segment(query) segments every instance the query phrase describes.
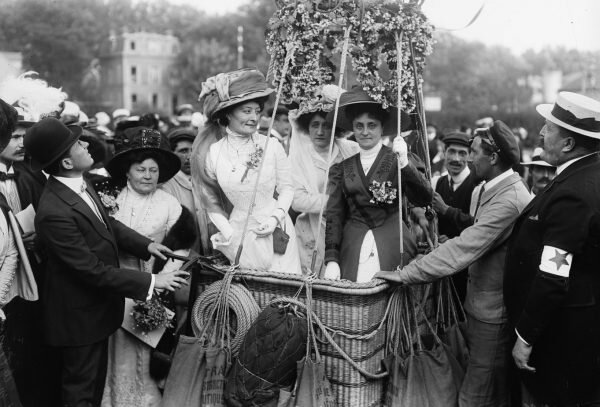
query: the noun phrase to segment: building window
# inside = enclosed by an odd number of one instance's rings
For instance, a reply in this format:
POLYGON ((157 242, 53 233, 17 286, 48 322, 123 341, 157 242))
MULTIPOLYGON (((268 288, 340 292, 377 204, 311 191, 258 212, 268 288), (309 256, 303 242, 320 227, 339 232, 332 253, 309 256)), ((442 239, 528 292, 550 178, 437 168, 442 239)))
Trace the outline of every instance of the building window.
POLYGON ((158 84, 162 81, 160 79, 161 75, 161 72, 159 68, 155 66, 151 66, 153 67, 149 67, 149 82, 154 84, 158 84))
POLYGON ((134 92, 131 96, 131 100, 133 104, 134 102, 134 104, 137 103, 137 96, 134 92))
POLYGON ((155 108, 158 106, 158 95, 156 94, 152 94, 152 107, 155 108))
POLYGON ((135 66, 131 66, 131 70, 130 68, 131 74, 131 81, 134 83, 138 82, 137 81, 137 67, 135 66))
POLYGON ((131 50, 135 50, 136 49, 136 45, 135 41, 131 41, 130 44, 130 48, 131 50))

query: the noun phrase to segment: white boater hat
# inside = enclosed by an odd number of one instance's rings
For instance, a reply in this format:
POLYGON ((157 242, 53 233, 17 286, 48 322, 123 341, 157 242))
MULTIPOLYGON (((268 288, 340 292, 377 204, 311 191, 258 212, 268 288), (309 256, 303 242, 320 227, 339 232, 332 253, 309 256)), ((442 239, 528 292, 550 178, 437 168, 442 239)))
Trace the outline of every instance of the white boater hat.
POLYGON ((585 136, 600 139, 600 101, 591 98, 586 96, 570 92, 560 92, 554 105, 550 104, 542 104, 537 106, 536 109, 544 118, 559 126, 585 136))

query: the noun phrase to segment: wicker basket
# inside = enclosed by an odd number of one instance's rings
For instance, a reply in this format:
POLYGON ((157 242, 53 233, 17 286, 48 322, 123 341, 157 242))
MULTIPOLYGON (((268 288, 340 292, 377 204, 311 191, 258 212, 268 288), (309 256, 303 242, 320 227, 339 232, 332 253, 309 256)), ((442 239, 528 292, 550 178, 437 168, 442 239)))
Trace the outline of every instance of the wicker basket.
MULTIPOLYGON (((390 293, 388 284, 379 279, 364 283, 355 283, 347 281, 313 280, 313 310, 324 325, 331 329, 335 341, 345 353, 363 369, 373 374, 382 372, 382 364, 386 351, 386 324, 382 319, 385 314, 390 293), (361 338, 352 338, 347 336, 361 336, 361 338)), ((382 404, 387 379, 367 379, 325 340, 319 342, 319 348, 324 360, 326 372, 339 406, 354 406, 363 407, 378 406, 382 404)), ((304 285, 303 277, 299 275, 241 270, 234 280, 245 285, 262 309, 275 298, 286 297, 293 297, 304 285)), ((193 282, 196 293, 202 292, 206 286, 219 279, 219 275, 201 270, 195 270, 193 282)), ((300 301, 306 300, 303 290, 298 297, 300 301)))

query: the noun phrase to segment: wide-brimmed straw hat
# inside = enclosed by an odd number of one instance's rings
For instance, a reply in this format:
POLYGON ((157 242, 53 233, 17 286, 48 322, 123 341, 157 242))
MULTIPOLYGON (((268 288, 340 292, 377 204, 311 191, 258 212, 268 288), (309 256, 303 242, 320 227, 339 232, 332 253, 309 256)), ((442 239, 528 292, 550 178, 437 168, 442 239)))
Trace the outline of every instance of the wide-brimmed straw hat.
POLYGON ((546 119, 559 126, 584 136, 600 139, 600 101, 591 98, 583 95, 570 92, 560 92, 556 101, 554 104, 540 104, 535 109, 546 119))
POLYGON ((115 149, 116 153, 106 166, 106 169, 114 180, 118 182, 123 182, 132 163, 132 158, 134 154, 144 151, 151 151, 158 156, 159 175, 158 182, 163 183, 170 179, 180 170, 181 164, 180 160, 174 153, 170 151, 169 145, 165 137, 158 131, 145 127, 136 127, 126 129, 119 137, 115 138, 115 149))
POLYGON ((554 166, 545 161, 541 159, 541 154, 544 150, 540 147, 538 147, 534 149, 534 150, 530 161, 526 162, 521 162, 521 165, 526 166, 539 166, 555 168, 554 166))
MULTIPOLYGON (((355 87, 351 90, 343 93, 340 97, 337 121, 335 125, 349 131, 353 131, 352 121, 348 116, 347 110, 351 106, 356 106, 360 105, 369 106, 381 106, 381 104, 373 99, 367 92, 360 88, 355 87)), ((395 107, 391 107, 386 110, 382 109, 386 117, 383 123, 383 135, 395 135, 397 132, 397 121, 398 109, 395 107)), ((401 114, 401 131, 414 129, 414 123, 410 115, 402 111, 401 114)), ((334 111, 328 112, 328 120, 333 123, 334 111)))
POLYGON ((221 73, 213 77, 208 78, 202 85, 202 89, 200 94, 198 100, 202 107, 204 115, 210 120, 215 120, 217 113, 228 107, 250 100, 266 97, 276 90, 269 87, 263 74, 259 71, 255 69, 246 68, 226 73, 221 73))

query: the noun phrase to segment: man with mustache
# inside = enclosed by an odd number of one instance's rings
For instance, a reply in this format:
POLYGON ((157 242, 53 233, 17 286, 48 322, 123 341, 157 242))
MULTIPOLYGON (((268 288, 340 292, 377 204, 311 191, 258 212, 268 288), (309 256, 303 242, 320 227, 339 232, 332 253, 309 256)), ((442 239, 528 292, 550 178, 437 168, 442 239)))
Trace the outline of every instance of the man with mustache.
MULTIPOLYGON (((434 190, 433 207, 438 216, 438 233, 452 239, 459 235, 463 229, 471 225, 473 220, 469 213, 472 192, 477 184, 475 175, 470 169, 467 163, 470 152, 470 137, 467 133, 454 132, 445 136, 443 140, 445 147, 444 151, 446 174, 432 180, 434 190)), ((467 279, 467 272, 464 270, 451 276, 462 302, 465 298, 467 279)))
POLYGON ((530 162, 522 162, 521 164, 529 169, 529 173, 527 183, 531 189, 532 194, 537 195, 556 177, 556 167, 541 159, 542 148, 538 147, 534 151, 530 162))
MULTIPOLYGON (((6 353, 11 355, 11 365, 22 404, 26 406, 39 406, 50 405, 58 398, 58 393, 53 391, 52 381, 58 372, 52 353, 42 340, 41 329, 41 302, 31 301, 18 297, 8 303, 4 310, 7 317, 3 347, 6 353), (37 389, 36 393, 29 391, 33 385, 37 389)), ((24 134, 35 122, 25 117, 23 111, 18 110, 18 120, 6 147, 0 153, 0 192, 5 196, 11 211, 17 214, 32 204, 36 208, 47 178, 40 172, 33 172, 25 161, 24 134)), ((27 250, 27 256, 40 292, 45 266, 34 253, 37 239, 34 231, 22 234, 23 242, 27 250)))
POLYGON ((511 329, 514 333, 512 355, 523 385, 523 405, 540 406, 599 406, 600 402, 600 296, 599 248, 600 244, 600 101, 576 93, 560 92, 555 103, 538 105, 536 109, 546 121, 540 135, 542 150, 541 159, 556 167, 556 177, 531 201, 518 218, 509 241, 509 248, 505 266, 504 299, 511 329))

